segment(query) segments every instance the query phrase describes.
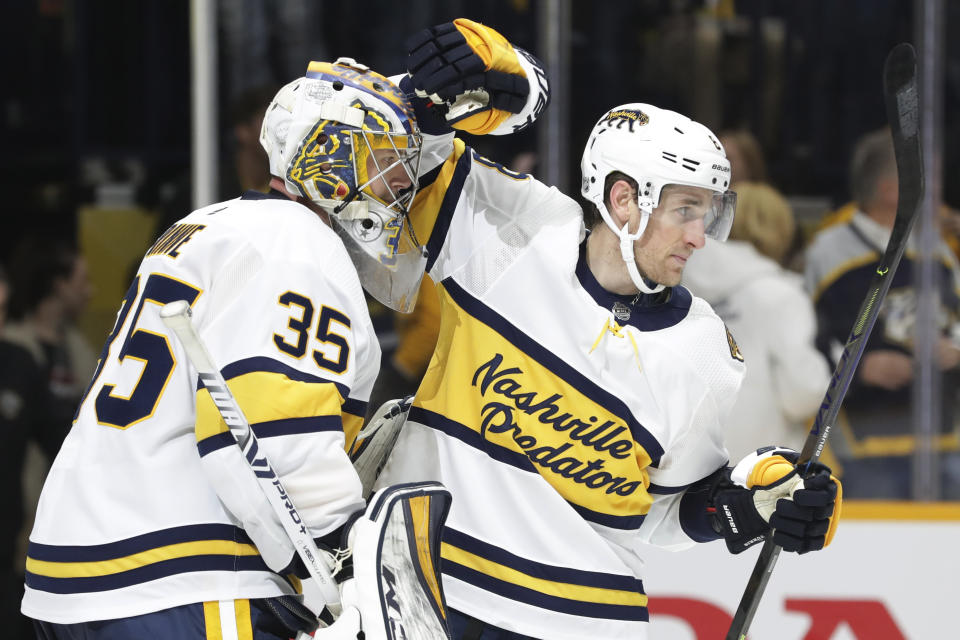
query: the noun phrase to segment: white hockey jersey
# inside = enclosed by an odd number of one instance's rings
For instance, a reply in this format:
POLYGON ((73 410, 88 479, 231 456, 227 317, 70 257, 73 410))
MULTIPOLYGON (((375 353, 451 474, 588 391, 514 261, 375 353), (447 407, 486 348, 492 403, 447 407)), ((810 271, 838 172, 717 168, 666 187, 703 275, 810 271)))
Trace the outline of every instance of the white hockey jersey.
POLYGON ((186 298, 193 307, 194 321, 271 462, 315 538, 335 529, 363 505, 360 484, 345 450, 357 435, 380 363, 380 353, 357 274, 339 238, 310 210, 277 194, 250 194, 194 212, 169 229, 148 251, 127 294, 73 426, 46 480, 29 546, 23 612, 30 617, 61 623, 125 617, 196 602, 266 597, 295 592, 288 580, 270 571, 235 516, 225 506, 206 476, 235 442, 178 343, 157 315, 164 303, 186 298))
POLYGON ((450 158, 450 138, 431 139, 424 162, 436 165, 418 196, 439 201, 436 220, 413 219, 420 238, 429 237, 430 271, 443 300, 439 342, 399 441, 380 480, 380 485, 427 479, 442 481, 454 496, 442 544, 444 590, 449 606, 499 627, 533 637, 557 640, 645 638, 648 618, 640 542, 678 549, 715 537, 703 513, 690 513, 683 500, 684 490, 725 464, 722 427, 741 380, 744 366, 735 342, 708 304, 678 286, 667 303, 652 307, 633 306, 631 297, 613 295, 601 288, 585 263, 581 212, 577 204, 556 190, 485 159, 456 141, 450 158))

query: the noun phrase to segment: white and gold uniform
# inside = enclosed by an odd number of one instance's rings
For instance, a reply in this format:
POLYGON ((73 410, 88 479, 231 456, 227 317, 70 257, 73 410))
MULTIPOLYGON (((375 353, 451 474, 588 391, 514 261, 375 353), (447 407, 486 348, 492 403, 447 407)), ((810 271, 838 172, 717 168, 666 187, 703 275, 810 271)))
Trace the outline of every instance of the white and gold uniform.
POLYGON ((418 197, 435 202, 436 220, 413 217, 419 238, 429 238, 429 270, 443 300, 439 342, 397 446, 381 478, 380 485, 428 479, 441 481, 454 497, 442 545, 444 590, 450 607, 500 628, 538 638, 561 639, 645 638, 648 617, 640 542, 676 549, 718 537, 708 526, 702 500, 686 500, 686 489, 727 463, 721 427, 741 381, 744 364, 734 341, 708 304, 676 286, 665 303, 645 307, 601 289, 585 263, 582 216, 575 201, 527 176, 515 174, 473 152, 451 136, 428 139, 424 149, 425 174, 418 197))
POLYGON ((192 305, 195 323, 272 464, 315 538, 340 528, 351 513, 363 508, 360 483, 346 452, 358 432, 381 357, 356 272, 338 236, 310 210, 278 194, 251 194, 196 211, 169 229, 147 253, 121 307, 91 383, 44 486, 28 552, 24 614, 58 624, 127 617, 190 603, 268 597, 295 592, 291 583, 269 569, 232 508, 243 506, 243 496, 223 496, 215 491, 208 474, 216 472, 218 460, 236 444, 180 346, 161 322, 158 312, 164 303, 186 298, 192 305))

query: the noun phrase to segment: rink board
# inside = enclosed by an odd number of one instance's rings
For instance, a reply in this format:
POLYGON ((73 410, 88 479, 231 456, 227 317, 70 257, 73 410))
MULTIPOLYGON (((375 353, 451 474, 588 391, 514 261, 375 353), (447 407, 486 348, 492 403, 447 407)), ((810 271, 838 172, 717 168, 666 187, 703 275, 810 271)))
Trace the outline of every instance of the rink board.
MULTIPOLYGON (((824 551, 803 555, 781 553, 748 636, 753 640, 917 640, 960 637, 958 617, 960 603, 960 504, 858 503, 845 503, 844 516, 833 544, 824 551)), ((716 640, 724 637, 759 553, 759 545, 737 556, 729 555, 720 541, 677 553, 650 548, 647 553, 648 569, 643 582, 650 597, 651 640, 716 640)))

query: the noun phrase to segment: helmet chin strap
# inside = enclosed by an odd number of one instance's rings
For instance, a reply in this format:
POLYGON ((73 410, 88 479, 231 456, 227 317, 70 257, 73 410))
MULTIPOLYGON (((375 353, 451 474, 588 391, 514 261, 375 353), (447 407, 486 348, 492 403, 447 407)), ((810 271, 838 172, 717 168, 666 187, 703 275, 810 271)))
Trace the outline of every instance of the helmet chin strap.
POLYGON ((612 227, 619 238, 620 253, 632 281, 639 291, 646 294, 658 293, 663 290, 665 286, 648 280, 641 275, 637 266, 634 251, 634 244, 642 235, 650 218, 650 209, 646 207, 641 207, 641 218, 637 230, 633 233, 629 233, 628 222, 618 229, 612 224, 612 220, 604 205, 600 202, 599 206, 605 215, 608 225, 612 227))
MULTIPOLYGON (((651 294, 659 292, 665 288, 664 285, 653 282, 648 280, 641 275, 637 266, 633 249, 635 240, 638 239, 642 232, 631 234, 627 231, 626 223, 621 229, 619 235, 621 256, 626 266, 632 281, 642 293, 651 294)), ((643 221, 640 226, 641 231, 645 226, 645 221, 649 214, 644 214, 643 221)))

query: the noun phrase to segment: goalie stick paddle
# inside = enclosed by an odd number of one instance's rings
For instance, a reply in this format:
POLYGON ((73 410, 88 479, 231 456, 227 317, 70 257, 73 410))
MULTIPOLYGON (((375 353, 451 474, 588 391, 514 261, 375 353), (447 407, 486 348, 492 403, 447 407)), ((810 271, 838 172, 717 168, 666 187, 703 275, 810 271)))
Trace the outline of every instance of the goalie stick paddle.
MULTIPOLYGON (((893 138, 899 187, 898 203, 895 221, 886 249, 879 263, 868 291, 842 353, 797 463, 802 475, 819 459, 837 416, 883 302, 905 249, 907 240, 919 210, 923 192, 923 170, 920 144, 919 115, 915 50, 909 43, 901 43, 892 50, 885 61, 883 82, 886 111, 893 138)), ((781 549, 768 535, 749 580, 725 640, 744 640, 781 549)))
POLYGON ((192 313, 188 303, 182 300, 166 304, 160 311, 160 316, 165 325, 176 335, 225 422, 234 436, 260 486, 277 515, 312 578, 316 583, 328 606, 340 604, 339 590, 314 541, 303 524, 300 516, 258 443, 248 421, 229 389, 220 371, 214 364, 191 320, 192 313))

